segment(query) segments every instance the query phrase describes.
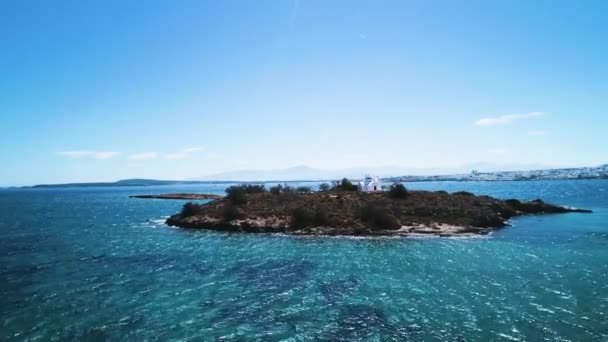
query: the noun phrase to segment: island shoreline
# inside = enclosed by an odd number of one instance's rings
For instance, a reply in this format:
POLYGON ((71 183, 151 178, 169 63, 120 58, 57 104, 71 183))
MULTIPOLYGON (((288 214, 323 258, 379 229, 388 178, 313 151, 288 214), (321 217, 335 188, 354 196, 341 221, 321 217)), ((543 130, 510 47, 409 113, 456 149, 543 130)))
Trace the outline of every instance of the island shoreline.
POLYGON ((187 203, 182 212, 169 217, 166 221, 167 225, 190 229, 201 229, 240 233, 278 233, 297 236, 305 235, 326 236, 368 236, 372 237, 425 235, 445 237, 462 236, 466 234, 485 235, 509 225, 511 218, 525 215, 567 213, 573 212, 591 213, 587 210, 549 204, 539 200, 524 202, 516 200, 502 200, 486 196, 478 196, 464 192, 449 194, 445 192, 410 191, 405 199, 390 199, 386 192, 367 193, 338 191, 280 194, 263 193, 247 195, 248 199, 245 203, 235 205, 227 196, 202 204, 187 203))

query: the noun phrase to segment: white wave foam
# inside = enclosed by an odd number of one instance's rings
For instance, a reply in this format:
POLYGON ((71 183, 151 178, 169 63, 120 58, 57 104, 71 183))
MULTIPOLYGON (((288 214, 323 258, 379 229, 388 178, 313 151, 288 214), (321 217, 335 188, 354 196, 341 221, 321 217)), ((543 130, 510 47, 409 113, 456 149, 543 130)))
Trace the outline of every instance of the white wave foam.
POLYGON ((518 338, 511 335, 506 334, 502 333, 498 333, 497 335, 504 338, 509 340, 512 341, 519 341, 522 340, 518 338))

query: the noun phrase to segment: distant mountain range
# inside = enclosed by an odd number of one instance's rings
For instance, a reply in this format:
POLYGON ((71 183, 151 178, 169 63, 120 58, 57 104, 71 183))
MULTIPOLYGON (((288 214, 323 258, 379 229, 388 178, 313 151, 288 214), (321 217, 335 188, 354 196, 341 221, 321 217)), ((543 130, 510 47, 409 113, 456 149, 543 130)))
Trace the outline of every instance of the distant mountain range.
POLYGON ((281 169, 255 170, 239 170, 220 173, 196 178, 196 180, 212 181, 226 180, 249 181, 290 180, 325 180, 340 179, 344 177, 351 179, 361 179, 367 174, 374 175, 380 177, 392 177, 400 175, 436 175, 459 174, 471 172, 471 170, 483 170, 487 172, 491 172, 507 170, 523 170, 542 169, 542 165, 512 164, 514 165, 503 164, 477 163, 455 168, 407 168, 396 166, 383 166, 350 168, 335 170, 319 169, 301 165, 293 167, 281 169))
POLYGON ((354 168, 339 170, 324 170, 301 166, 283 169, 271 170, 243 170, 227 172, 210 176, 197 180, 165 180, 143 179, 127 179, 114 182, 70 183, 60 184, 42 184, 24 188, 96 187, 154 186, 166 185, 222 183, 229 182, 270 182, 293 181, 324 181, 340 179, 344 177, 351 179, 362 179, 364 175, 369 174, 379 176, 386 182, 403 181, 407 182, 428 181, 505 181, 538 180, 589 179, 608 179, 608 164, 595 167, 544 169, 521 171, 488 171, 498 165, 486 164, 476 164, 464 172, 450 172, 464 169, 408 169, 396 167, 354 168), (435 175, 421 175, 419 174, 436 171, 435 175), (484 172, 475 171, 483 168, 484 172))

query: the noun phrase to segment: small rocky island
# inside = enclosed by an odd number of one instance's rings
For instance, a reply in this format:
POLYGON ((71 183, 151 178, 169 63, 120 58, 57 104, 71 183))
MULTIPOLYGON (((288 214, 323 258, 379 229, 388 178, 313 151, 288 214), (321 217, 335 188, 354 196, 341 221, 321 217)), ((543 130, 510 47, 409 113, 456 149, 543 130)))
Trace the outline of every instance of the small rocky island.
POLYGON ((170 193, 168 194, 159 194, 137 195, 132 195, 128 197, 132 198, 155 199, 180 199, 195 200, 218 199, 224 197, 219 195, 213 194, 206 194, 184 193, 170 193))
POLYGON ((444 191, 409 191, 401 184, 393 184, 389 191, 373 192, 360 192, 346 180, 330 189, 326 184, 318 191, 313 192, 308 188, 292 188, 288 186, 276 186, 267 191, 263 185, 245 185, 228 187, 227 196, 205 204, 186 203, 179 214, 173 215, 165 221, 168 225, 186 228, 217 230, 234 232, 281 233, 297 235, 337 235, 360 236, 429 234, 443 236, 450 236, 466 234, 484 234, 507 225, 510 218, 523 215, 580 212, 588 213, 592 211, 547 204, 541 200, 521 201, 513 199, 502 200, 487 196, 479 196, 466 192, 448 193, 444 191))

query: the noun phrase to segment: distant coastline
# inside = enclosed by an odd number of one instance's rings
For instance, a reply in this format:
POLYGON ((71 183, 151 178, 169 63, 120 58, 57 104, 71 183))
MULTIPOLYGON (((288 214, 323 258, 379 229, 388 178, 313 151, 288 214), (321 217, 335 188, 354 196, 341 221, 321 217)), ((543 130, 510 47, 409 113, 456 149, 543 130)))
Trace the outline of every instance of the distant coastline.
MULTIPOLYGON (((461 181, 531 181, 603 179, 608 179, 608 164, 595 167, 587 167, 519 171, 478 172, 473 169, 471 173, 465 174, 437 175, 426 176, 422 175, 407 175, 388 177, 382 177, 381 180, 386 183, 403 182, 461 181)), ((305 182, 315 182, 332 181, 332 178, 301 179, 269 179, 262 181, 230 179, 222 180, 167 180, 145 179, 128 179, 111 182, 94 182, 51 184, 41 184, 30 186, 12 187, 7 188, 58 188, 81 187, 114 187, 157 186, 209 184, 242 183, 271 183, 286 182, 290 183, 305 182)))
POLYGON ((597 167, 591 167, 569 168, 521 171, 478 172, 474 170, 467 174, 444 175, 430 176, 400 176, 383 178, 383 181, 390 182, 406 182, 439 181, 536 181, 567 180, 602 179, 608 179, 608 163, 597 167))

